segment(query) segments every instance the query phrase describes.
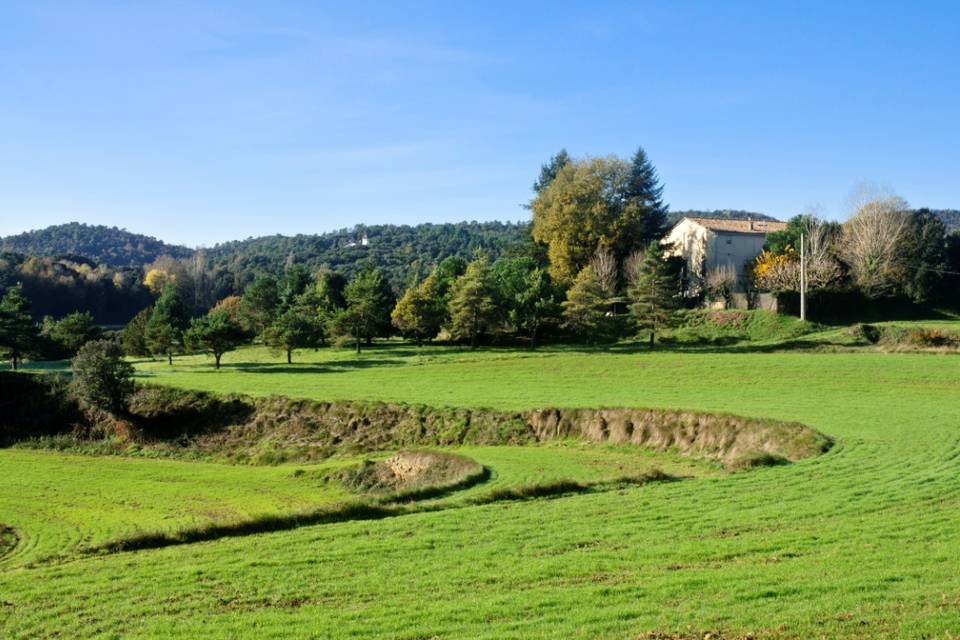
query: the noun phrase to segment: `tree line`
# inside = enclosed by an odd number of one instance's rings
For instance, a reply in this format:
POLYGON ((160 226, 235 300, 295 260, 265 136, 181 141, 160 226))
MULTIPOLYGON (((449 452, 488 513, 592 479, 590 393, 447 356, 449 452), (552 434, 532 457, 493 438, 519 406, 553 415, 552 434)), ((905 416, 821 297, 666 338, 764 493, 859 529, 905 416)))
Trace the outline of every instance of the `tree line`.
POLYGON ((89 311, 100 324, 126 323, 158 295, 167 281, 174 281, 184 301, 200 314, 228 295, 240 295, 261 273, 280 277, 287 266, 298 263, 311 270, 332 269, 350 278, 372 264, 379 268, 393 289, 400 292, 411 277, 425 277, 434 264, 452 254, 469 259, 478 248, 495 258, 508 248, 529 239, 528 223, 468 222, 454 224, 390 225, 358 226, 325 234, 265 237, 221 244, 207 249, 188 249, 115 228, 71 223, 0 239, 0 294, 19 282, 34 302, 33 313, 38 320, 47 314, 59 317, 75 310, 89 311))
MULTIPOLYGON (((223 354, 246 342, 259 341, 291 363, 295 350, 348 344, 358 352, 375 339, 399 335, 420 344, 431 339, 477 346, 493 342, 523 343, 533 348, 543 340, 604 341, 642 334, 652 344, 678 308, 732 295, 733 270, 717 270, 696 283, 660 241, 672 220, 654 164, 641 147, 629 159, 614 156, 573 158, 563 149, 542 166, 528 206, 532 219, 529 225, 476 224, 378 228, 424 233, 433 239, 424 252, 395 270, 370 252, 343 270, 315 260, 298 260, 292 251, 278 268, 279 250, 266 249, 237 271, 210 268, 231 251, 213 257, 200 250, 188 258, 158 257, 147 266, 138 291, 149 300, 117 337, 127 355, 172 358, 182 352, 207 351, 218 368, 223 354), (470 233, 479 228, 489 232, 489 244, 476 243, 470 233), (450 254, 435 254, 447 246, 450 254)), ((799 281, 798 241, 804 235, 810 289, 854 292, 873 298, 904 296, 917 303, 956 302, 960 258, 960 236, 950 235, 937 214, 911 210, 897 197, 861 198, 854 215, 844 224, 825 222, 807 214, 792 218, 783 232, 770 234, 764 252, 749 266, 751 290, 796 291, 799 281)), ((0 345, 15 367, 26 354, 74 354, 83 343, 99 337, 93 314, 76 312, 37 321, 28 282, 8 283, 0 307, 0 345)), ((361 227, 349 251, 365 252, 386 236, 372 227, 361 227)), ((88 265, 76 270, 92 282, 123 282, 122 272, 88 265)), ((288 250, 307 239, 279 237, 252 242, 288 250)))
MULTIPOLYGON (((825 221, 812 214, 802 214, 789 219, 786 230, 768 235, 765 250, 749 267, 753 287, 780 293, 798 291, 800 286, 800 240, 803 235, 808 290, 861 296, 867 299, 900 299, 915 304, 960 307, 960 232, 949 233, 941 217, 928 209, 912 210, 902 198, 889 195, 861 197, 855 205, 853 215, 843 223, 825 221)), ((717 289, 723 279, 714 277, 707 285, 707 294, 718 298, 717 289)))

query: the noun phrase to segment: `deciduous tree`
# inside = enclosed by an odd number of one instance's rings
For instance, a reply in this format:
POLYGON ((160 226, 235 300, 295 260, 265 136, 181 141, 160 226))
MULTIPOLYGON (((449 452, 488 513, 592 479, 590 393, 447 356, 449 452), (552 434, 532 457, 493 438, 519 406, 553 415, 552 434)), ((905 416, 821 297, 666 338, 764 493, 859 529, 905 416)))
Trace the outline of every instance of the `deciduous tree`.
POLYGON ((867 201, 859 205, 854 214, 843 226, 841 255, 850 268, 855 283, 866 296, 876 297, 894 293, 903 281, 907 264, 906 252, 911 225, 911 221, 906 202, 900 198, 893 196, 867 201))
POLYGON ((403 335, 413 336, 419 347, 424 339, 429 339, 436 335, 440 328, 443 318, 443 307, 439 304, 441 300, 437 275, 435 271, 422 282, 410 286, 399 299, 391 314, 391 320, 393 324, 403 335))
POLYGON ((662 189, 653 166, 641 148, 631 163, 615 157, 574 160, 563 165, 549 184, 538 193, 531 204, 533 215, 532 233, 534 240, 547 246, 551 277, 558 283, 567 287, 596 254, 598 248, 608 248, 619 265, 631 252, 660 237, 665 226, 667 206, 662 203, 662 189))

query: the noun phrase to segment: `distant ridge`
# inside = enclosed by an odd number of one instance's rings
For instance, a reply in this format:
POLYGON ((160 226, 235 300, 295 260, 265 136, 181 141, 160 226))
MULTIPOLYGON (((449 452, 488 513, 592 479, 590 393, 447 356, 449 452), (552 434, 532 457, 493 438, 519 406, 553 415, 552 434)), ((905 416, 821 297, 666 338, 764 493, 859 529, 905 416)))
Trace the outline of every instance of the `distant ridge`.
POLYGON ((941 209, 939 210, 933 209, 928 210, 943 222, 947 230, 947 233, 956 232, 960 232, 960 210, 946 209, 941 209))
POLYGON ((733 220, 755 220, 778 221, 778 219, 763 213, 729 209, 707 211, 705 210, 689 210, 669 212, 668 217, 669 223, 674 224, 685 217, 733 220))
MULTIPOLYGON (((208 258, 223 266, 232 261, 271 263, 291 258, 307 264, 326 264, 332 267, 352 265, 367 257, 388 263, 438 259, 450 254, 468 256, 476 248, 487 250, 494 258, 504 247, 529 239, 529 222, 461 222, 455 223, 404 225, 362 225, 319 234, 275 235, 226 242, 205 249, 208 258), (366 236, 368 245, 361 243, 366 236)), ((166 243, 156 238, 115 227, 71 222, 0 238, 0 251, 49 257, 80 256, 101 264, 117 267, 142 267, 165 255, 177 258, 190 258, 196 251, 185 246, 166 243)), ((692 217, 734 220, 779 220, 764 213, 729 209, 714 210, 686 210, 669 212, 668 222, 672 225, 684 217, 692 217)), ((960 209, 929 210, 944 222, 948 232, 960 232, 960 209)))
POLYGON ((153 237, 134 233, 115 227, 72 222, 30 231, 0 239, 0 250, 32 255, 57 257, 66 255, 84 257, 99 263, 117 267, 145 265, 163 255, 181 258, 192 256, 193 251, 183 246, 167 244, 153 237))

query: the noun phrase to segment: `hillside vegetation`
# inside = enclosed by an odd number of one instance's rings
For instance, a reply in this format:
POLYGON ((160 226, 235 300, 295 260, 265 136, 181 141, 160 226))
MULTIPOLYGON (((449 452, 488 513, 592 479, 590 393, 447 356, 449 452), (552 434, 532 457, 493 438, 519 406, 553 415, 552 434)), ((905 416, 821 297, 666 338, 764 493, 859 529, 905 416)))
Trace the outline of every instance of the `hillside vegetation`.
POLYGON ((156 238, 113 227, 72 222, 0 238, 0 250, 37 256, 59 257, 64 256, 80 256, 99 263, 116 267, 146 265, 164 254, 178 259, 192 256, 192 250, 182 246, 168 244, 156 238))

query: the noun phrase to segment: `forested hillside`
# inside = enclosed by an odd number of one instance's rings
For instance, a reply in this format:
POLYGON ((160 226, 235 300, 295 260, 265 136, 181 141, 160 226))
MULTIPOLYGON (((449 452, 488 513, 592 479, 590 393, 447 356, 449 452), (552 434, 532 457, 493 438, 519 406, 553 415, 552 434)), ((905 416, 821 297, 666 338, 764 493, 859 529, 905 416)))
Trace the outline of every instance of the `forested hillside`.
POLYGON ((0 254, 0 296, 17 283, 22 285, 24 294, 31 302, 31 311, 36 320, 48 315, 59 318, 75 311, 89 311, 99 324, 125 324, 132 316, 152 302, 152 296, 143 282, 142 267, 112 267, 76 256, 69 258, 55 258, 4 252, 0 254))
POLYGON ((944 224, 948 233, 955 232, 960 232, 960 210, 955 210, 948 209, 944 210, 929 210, 932 214, 940 219, 944 224))
POLYGON ((259 275, 281 275, 289 264, 299 264, 312 271, 325 266, 350 278, 366 266, 378 267, 395 292, 400 293, 414 277, 424 277, 443 258, 456 255, 469 260, 478 248, 495 260, 508 247, 521 247, 529 238, 528 223, 465 222, 445 224, 359 226, 323 234, 288 236, 270 236, 226 243, 207 249, 192 250, 114 228, 72 223, 0 239, 0 290, 0 296, 11 286, 22 282, 26 294, 33 302, 32 312, 37 319, 45 315, 59 317, 76 310, 90 311, 99 323, 124 323, 153 300, 145 280, 145 274, 154 269, 173 275, 184 297, 198 313, 227 296, 241 293, 259 275))
POLYGON ((231 272, 239 283, 250 282, 257 273, 266 272, 280 273, 287 263, 303 264, 309 268, 326 266, 349 277, 368 264, 379 267, 395 289, 400 291, 413 275, 424 276, 435 263, 450 255, 468 258, 479 248, 495 259, 507 247, 524 243, 529 239, 529 224, 524 222, 512 223, 490 222, 463 222, 450 224, 390 225, 359 226, 318 235, 269 236, 225 243, 205 250, 210 267, 231 272))
POLYGON ((193 252, 186 247, 168 244, 149 236, 133 233, 120 228, 71 222, 42 229, 30 231, 0 239, 0 250, 30 255, 57 257, 68 255, 78 255, 108 266, 142 266, 163 255, 179 258, 189 257, 193 252))
POLYGON ((740 220, 777 220, 777 218, 762 213, 739 210, 724 209, 722 210, 688 210, 672 212, 667 213, 670 224, 674 224, 685 217, 740 220))

